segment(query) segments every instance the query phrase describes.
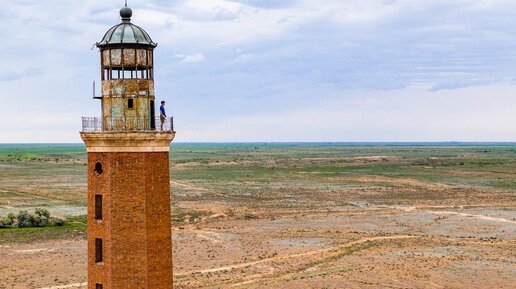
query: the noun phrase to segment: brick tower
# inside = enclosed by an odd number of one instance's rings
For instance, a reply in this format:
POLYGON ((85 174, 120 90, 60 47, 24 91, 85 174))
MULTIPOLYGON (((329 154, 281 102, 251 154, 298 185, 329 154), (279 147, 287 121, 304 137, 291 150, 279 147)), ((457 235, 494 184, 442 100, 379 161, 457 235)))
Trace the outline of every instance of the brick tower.
POLYGON ((88 156, 88 289, 172 289, 172 254, 169 170, 169 146, 175 135, 171 117, 164 120, 155 117, 155 109, 153 52, 157 45, 143 29, 131 23, 132 10, 127 5, 120 10, 122 22, 108 30, 101 42, 97 43, 101 56, 102 95, 94 98, 101 100, 101 117, 83 117, 83 128, 80 135, 86 145, 88 156))

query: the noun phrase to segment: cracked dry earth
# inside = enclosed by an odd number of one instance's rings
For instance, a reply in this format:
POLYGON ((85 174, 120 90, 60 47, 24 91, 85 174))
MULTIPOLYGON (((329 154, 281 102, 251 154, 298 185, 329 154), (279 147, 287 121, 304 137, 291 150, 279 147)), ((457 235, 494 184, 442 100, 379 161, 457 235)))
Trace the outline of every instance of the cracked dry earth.
MULTIPOLYGON (((174 227, 174 288, 516 288, 516 212, 512 210, 490 206, 483 207, 431 206, 414 207, 366 206, 336 207, 332 209, 299 211, 241 210, 226 212, 230 209, 220 205, 218 213, 179 227, 174 227)), ((40 243, 0 246, 0 288, 85 288, 86 270, 86 244, 84 240, 57 240, 40 243)), ((189 207, 206 208, 209 204, 189 203, 189 207)))

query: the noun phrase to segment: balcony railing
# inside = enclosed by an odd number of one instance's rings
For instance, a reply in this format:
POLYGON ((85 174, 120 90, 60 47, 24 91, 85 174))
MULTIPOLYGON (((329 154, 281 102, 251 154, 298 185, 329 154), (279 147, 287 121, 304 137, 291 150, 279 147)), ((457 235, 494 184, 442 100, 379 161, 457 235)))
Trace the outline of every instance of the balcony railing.
POLYGON ((154 118, 138 117, 103 117, 105 118, 97 117, 82 117, 82 132, 93 132, 112 131, 116 132, 127 131, 174 131, 173 117, 167 118, 162 119, 159 117, 154 118))

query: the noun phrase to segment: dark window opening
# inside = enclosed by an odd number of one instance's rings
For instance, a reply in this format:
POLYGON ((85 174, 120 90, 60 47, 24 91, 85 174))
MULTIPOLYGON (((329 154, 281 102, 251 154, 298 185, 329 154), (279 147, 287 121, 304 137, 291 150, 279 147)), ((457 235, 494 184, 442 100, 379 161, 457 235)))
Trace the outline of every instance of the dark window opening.
POLYGON ((95 261, 96 263, 103 262, 103 254, 102 249, 103 244, 102 243, 102 239, 96 238, 95 241, 95 261))
POLYGON ((151 120, 150 126, 153 131, 156 128, 155 123, 155 105, 154 100, 150 100, 150 122, 151 120))
POLYGON ((128 98, 128 107, 129 109, 133 109, 134 107, 134 99, 130 98, 129 100, 128 98))
POLYGON ((102 164, 99 162, 98 161, 95 165, 95 166, 94 170, 97 175, 101 175, 103 172, 102 164))
POLYGON ((100 220, 102 220, 102 206, 103 208, 102 199, 102 195, 95 195, 95 219, 100 220))
POLYGON ((94 170, 97 175, 101 175, 103 172, 102 164, 99 162, 98 161, 95 165, 95 169, 94 170))
POLYGON ((97 282, 95 289, 103 289, 103 285, 102 284, 98 284, 97 282))

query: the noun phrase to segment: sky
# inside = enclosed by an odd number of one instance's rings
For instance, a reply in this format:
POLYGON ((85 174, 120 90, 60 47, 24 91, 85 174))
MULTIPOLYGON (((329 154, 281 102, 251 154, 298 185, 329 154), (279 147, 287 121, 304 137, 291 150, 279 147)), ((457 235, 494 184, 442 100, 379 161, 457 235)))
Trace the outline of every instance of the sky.
MULTIPOLYGON (((132 22, 144 28, 158 45, 155 54, 156 100, 167 100, 168 114, 174 116, 177 142, 277 142, 448 141, 516 141, 516 1, 490 0, 187 0, 180 1, 128 0, 133 12, 132 22)), ((124 0, 0 0, 0 143, 43 142, 80 142, 81 116, 100 116, 100 101, 92 99, 92 82, 96 80, 99 92, 100 65, 98 49, 94 46, 109 28, 120 22, 119 12, 124 0)))

